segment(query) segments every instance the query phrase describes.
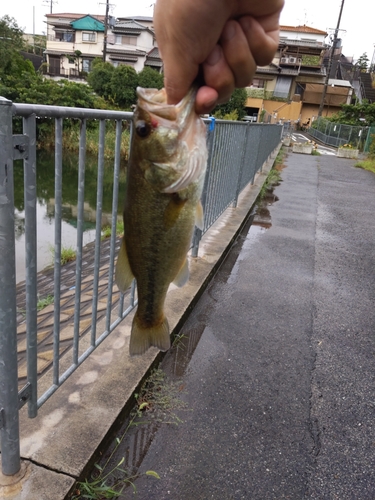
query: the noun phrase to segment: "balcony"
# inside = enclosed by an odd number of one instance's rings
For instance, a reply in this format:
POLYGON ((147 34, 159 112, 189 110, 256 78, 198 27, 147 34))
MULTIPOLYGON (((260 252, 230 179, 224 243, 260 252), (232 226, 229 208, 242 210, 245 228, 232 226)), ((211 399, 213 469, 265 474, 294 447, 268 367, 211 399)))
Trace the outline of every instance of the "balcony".
POLYGON ((84 78, 84 73, 74 68, 71 68, 67 69, 54 66, 50 66, 47 72, 50 76, 54 77, 71 78, 84 78))

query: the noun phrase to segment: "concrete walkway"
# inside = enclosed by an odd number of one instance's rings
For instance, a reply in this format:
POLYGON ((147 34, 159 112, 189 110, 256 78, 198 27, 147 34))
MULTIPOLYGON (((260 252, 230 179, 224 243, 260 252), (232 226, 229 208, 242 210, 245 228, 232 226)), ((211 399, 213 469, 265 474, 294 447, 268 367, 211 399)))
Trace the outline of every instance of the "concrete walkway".
MULTIPOLYGON (((128 347, 133 312, 124 321, 97 348, 85 362, 77 368, 69 378, 39 410, 37 418, 28 419, 26 404, 20 411, 20 438, 22 465, 19 473, 11 477, 0 475, 0 498, 16 500, 63 500, 69 494, 77 479, 84 477, 93 462, 98 460, 101 445, 107 441, 113 433, 113 426, 119 425, 135 402, 134 395, 153 364, 160 361, 160 352, 154 347, 141 357, 129 358, 128 347)), ((202 239, 198 259, 190 259, 190 278, 188 284, 180 289, 172 286, 166 299, 166 311, 171 329, 178 331, 196 302, 213 276, 247 218, 279 150, 279 145, 263 166, 262 172, 256 175, 254 185, 247 186, 241 194, 236 208, 228 208, 202 239)), ((49 306, 39 314, 38 323, 43 330, 38 347, 43 356, 38 361, 40 376, 38 383, 39 397, 52 386, 51 370, 47 370, 50 362, 50 320, 54 306, 49 306)), ((68 288, 74 285, 74 275, 70 276, 69 265, 65 273, 64 283, 66 289, 62 298, 63 310, 61 316, 66 352, 61 352, 59 368, 61 374, 70 367, 72 362, 70 348, 72 303, 74 292, 68 288)), ((87 275, 84 279, 85 297, 82 306, 83 319, 80 346, 82 353, 90 346, 90 335, 85 335, 90 315, 90 267, 92 263, 88 252, 85 258, 87 275)), ((24 334, 20 323, 18 334, 18 348, 22 362, 24 334)), ((101 284, 107 285, 108 267, 104 262, 100 271, 101 284)), ((40 285, 46 292, 54 284, 49 274, 40 285)), ((100 312, 106 308, 105 296, 99 297, 100 312)), ((104 317, 96 325, 98 331, 105 328, 104 317)), ((20 309, 19 321, 23 322, 21 301, 18 305, 20 309)))
MULTIPOLYGON (((183 389, 181 396, 190 411, 180 412, 184 422, 177 426, 162 425, 145 448, 139 472, 154 470, 161 476, 160 480, 143 475, 135 482, 138 500, 240 500, 302 499, 317 500, 369 500, 375 498, 375 282, 375 175, 354 167, 354 161, 325 156, 307 156, 290 153, 282 174, 283 182, 273 191, 279 200, 269 207, 272 225, 254 226, 242 233, 220 270, 203 295, 183 328, 191 358, 184 363, 176 352, 169 352, 162 365, 172 379, 177 379, 183 389)), ((121 498, 135 498, 129 487, 121 498)))

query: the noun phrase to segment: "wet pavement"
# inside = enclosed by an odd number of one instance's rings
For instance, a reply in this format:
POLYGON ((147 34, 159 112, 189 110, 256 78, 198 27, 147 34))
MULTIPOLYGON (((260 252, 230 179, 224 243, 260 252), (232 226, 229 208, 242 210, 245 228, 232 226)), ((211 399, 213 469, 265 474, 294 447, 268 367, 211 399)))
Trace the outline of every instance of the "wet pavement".
MULTIPOLYGON (((375 289, 374 285, 375 251, 374 239, 375 175, 354 167, 354 161, 327 156, 309 156, 289 153, 281 173, 282 181, 259 209, 252 225, 247 224, 217 274, 204 293, 182 329, 179 342, 166 354, 161 366, 173 387, 173 400, 177 388, 184 407, 176 406, 175 414, 183 421, 176 425, 152 421, 152 413, 144 412, 142 420, 151 424, 138 426, 129 433, 113 458, 113 465, 124 456, 126 466, 141 476, 134 482, 139 500, 187 500, 352 499, 375 499, 375 449, 374 426, 375 391, 375 289), (159 480, 144 474, 148 470, 157 471, 159 480)), ((119 498, 134 498, 133 489, 129 486, 119 498)))

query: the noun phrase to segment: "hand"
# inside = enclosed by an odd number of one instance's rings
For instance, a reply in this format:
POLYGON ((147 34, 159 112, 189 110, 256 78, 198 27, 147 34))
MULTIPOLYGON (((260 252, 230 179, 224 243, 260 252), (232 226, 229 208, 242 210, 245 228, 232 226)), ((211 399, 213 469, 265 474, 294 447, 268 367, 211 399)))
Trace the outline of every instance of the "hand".
POLYGON ((279 27, 279 17, 285 0, 157 0, 154 18, 154 25, 159 48, 164 64, 164 81, 169 103, 177 103, 185 96, 201 69, 205 84, 199 88, 196 98, 196 113, 207 113, 217 105, 228 100, 235 87, 244 87, 250 84, 255 73, 257 65, 265 65, 270 63, 278 47, 279 27))

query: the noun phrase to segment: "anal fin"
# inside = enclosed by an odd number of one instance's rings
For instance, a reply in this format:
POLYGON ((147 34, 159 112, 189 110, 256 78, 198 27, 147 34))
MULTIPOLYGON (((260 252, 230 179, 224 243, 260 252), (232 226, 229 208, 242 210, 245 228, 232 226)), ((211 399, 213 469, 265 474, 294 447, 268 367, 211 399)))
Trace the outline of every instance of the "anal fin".
POLYGON ((173 285, 174 284, 179 287, 182 287, 188 282, 189 278, 189 272, 188 259, 186 258, 180 270, 177 275, 173 281, 173 285))
POLYGON ((131 270, 128 258, 125 241, 125 237, 123 237, 120 249, 119 250, 118 256, 115 273, 115 280, 119 290, 123 292, 127 290, 130 286, 134 278, 134 276, 131 270))
POLYGON ((196 208, 195 220, 195 224, 198 229, 203 230, 204 226, 204 216, 203 207, 201 203, 201 201, 199 201, 196 208))

